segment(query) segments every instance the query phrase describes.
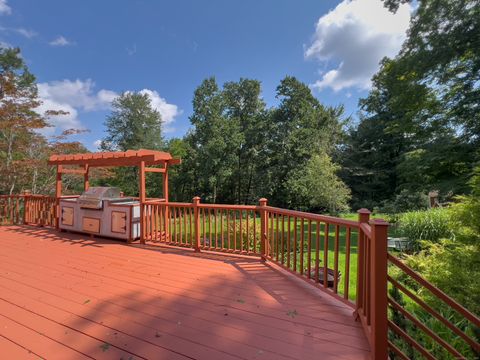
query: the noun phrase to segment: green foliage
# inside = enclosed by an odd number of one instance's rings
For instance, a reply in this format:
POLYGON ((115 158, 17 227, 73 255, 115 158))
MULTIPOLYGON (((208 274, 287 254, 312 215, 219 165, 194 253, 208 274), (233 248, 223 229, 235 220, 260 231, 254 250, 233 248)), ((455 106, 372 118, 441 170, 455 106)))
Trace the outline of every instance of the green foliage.
MULTIPOLYGON (((54 152, 71 153, 85 150, 84 146, 77 142, 66 142, 67 137, 76 133, 77 131, 69 129, 49 140, 38 132, 48 126, 47 117, 66 113, 59 111, 47 111, 44 117, 35 111, 41 103, 39 98, 35 77, 28 69, 18 48, 0 48, 0 194, 19 193, 23 190, 30 190, 34 193, 52 194, 54 188, 53 184, 55 180, 54 169, 46 165, 49 155, 54 152)), ((63 187, 67 190, 74 187, 75 181, 66 175, 63 187)))
MULTIPOLYGON (((408 257, 407 264, 419 272, 432 283, 454 298, 460 303, 475 313, 480 313, 480 283, 480 247, 477 242, 471 244, 467 244, 457 240, 443 239, 436 243, 432 241, 424 241, 422 250, 418 253, 408 257)), ((430 298, 430 294, 425 292, 425 296, 430 298)), ((437 298, 431 297, 432 302, 437 298)))
MULTIPOLYGON (((421 246, 418 252, 405 257, 406 264, 414 269, 434 285, 475 314, 480 314, 480 243, 479 219, 480 213, 480 168, 477 167, 470 182, 471 194, 457 198, 457 203, 446 209, 406 214, 411 226, 411 238, 416 240, 421 246)), ((398 271, 390 271, 391 276, 402 282, 428 304, 472 338, 478 341, 479 337, 479 329, 471 324, 428 291, 418 286, 398 271)), ((411 302, 406 302, 407 309, 416 316, 427 326, 453 346, 468 358, 474 358, 479 354, 474 354, 473 350, 454 334, 420 307, 411 302)), ((436 358, 450 358, 444 351, 427 336, 417 329, 411 328, 408 333, 423 344, 436 358)), ((403 215, 400 222, 402 224, 403 215)))
MULTIPOLYGON (((162 121, 160 113, 152 107, 150 97, 146 94, 129 92, 125 92, 112 102, 113 111, 107 118, 105 122, 107 133, 101 144, 101 149, 105 151, 122 151, 143 149, 158 150, 164 148, 164 141, 162 135, 162 121)), ((108 184, 117 186, 128 195, 138 195, 138 177, 137 168, 133 167, 121 167, 113 169, 114 175, 111 179, 105 180, 108 184)), ((147 181, 148 196, 155 196, 161 193, 160 188, 159 181, 152 181, 151 176, 147 181)))
POLYGON ((342 108, 325 108, 312 94, 308 86, 291 77, 285 77, 277 88, 277 97, 281 100, 278 107, 267 110, 261 98, 261 86, 258 80, 242 79, 237 82, 227 82, 221 89, 213 78, 207 79, 196 89, 193 102, 194 112, 190 118, 193 128, 184 139, 170 144, 173 150, 181 148, 183 163, 170 178, 172 182, 181 189, 175 188, 175 198, 186 201, 197 195, 207 202, 234 203, 253 203, 262 197, 267 197, 271 205, 307 209, 338 211, 346 208, 349 190, 336 175, 338 168, 331 158, 342 135, 342 108))
MULTIPOLYGON (((427 193, 431 190, 439 190, 441 195, 462 194, 468 191, 466 183, 473 166, 479 159, 478 147, 480 139, 480 35, 480 2, 472 0, 420 0, 413 14, 407 38, 399 55, 393 59, 383 58, 379 72, 372 79, 372 89, 366 98, 360 100, 361 116, 358 126, 351 130, 341 155, 343 167, 341 176, 352 189, 353 208, 366 207, 386 201, 393 201, 402 190, 427 193)), ((384 5, 394 12, 400 4, 414 1, 400 0, 386 0, 384 5)))
POLYGON ((125 92, 112 102, 112 112, 107 118, 104 125, 107 129, 107 136, 102 141, 101 146, 102 150, 111 151, 120 151, 135 150, 143 148, 154 150, 161 149, 164 145, 162 134, 162 121, 160 113, 152 107, 151 101, 148 95, 139 93, 129 92, 125 92))
POLYGON ((405 189, 400 192, 393 200, 389 200, 385 201, 379 209, 379 211, 392 215, 407 212, 411 210, 422 210, 427 209, 429 200, 427 195, 421 192, 413 192, 405 189))
POLYGON ((417 250, 421 248, 421 240, 427 240, 433 242, 437 242, 443 238, 454 239, 454 233, 451 228, 450 223, 451 216, 449 209, 440 208, 423 211, 414 211, 401 214, 398 221, 398 233, 408 238, 411 242, 411 246, 417 250))
POLYGON ((304 168, 294 173, 287 181, 287 185, 294 196, 296 204, 303 204, 303 209, 318 209, 331 213, 338 214, 339 212, 348 210, 348 202, 350 198, 350 191, 346 185, 339 179, 336 173, 339 169, 339 166, 333 163, 328 155, 322 154, 320 155, 313 155, 311 159, 305 164, 304 168))

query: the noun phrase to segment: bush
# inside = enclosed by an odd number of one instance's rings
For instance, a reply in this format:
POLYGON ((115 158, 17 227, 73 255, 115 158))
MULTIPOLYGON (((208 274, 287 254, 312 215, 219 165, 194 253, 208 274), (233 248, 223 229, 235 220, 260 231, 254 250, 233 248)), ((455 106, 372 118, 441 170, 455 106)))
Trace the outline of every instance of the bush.
POLYGON ((416 210, 424 210, 428 208, 428 197, 426 194, 419 192, 412 192, 405 189, 398 193, 393 200, 388 200, 383 202, 378 211, 390 214, 396 214, 409 211, 416 210))
POLYGON ((446 208, 439 208, 423 211, 414 211, 401 214, 398 220, 398 233, 402 236, 407 237, 411 242, 411 247, 415 250, 420 250, 421 240, 427 240, 433 242, 438 242, 441 238, 454 239, 454 234, 450 226, 451 224, 451 212, 446 208))

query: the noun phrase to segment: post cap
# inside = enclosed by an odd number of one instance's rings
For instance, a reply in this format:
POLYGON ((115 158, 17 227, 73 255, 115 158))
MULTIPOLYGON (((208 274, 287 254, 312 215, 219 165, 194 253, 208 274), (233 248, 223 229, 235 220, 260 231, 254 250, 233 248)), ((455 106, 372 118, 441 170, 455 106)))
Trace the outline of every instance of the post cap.
POLYGON ((199 196, 195 196, 193 199, 194 204, 195 203, 199 203, 201 199, 199 196))
POLYGON ((265 198, 260 198, 259 201, 260 206, 266 206, 267 204, 267 199, 265 198))
POLYGON ((365 208, 362 208, 358 210, 357 213, 360 214, 366 214, 370 215, 371 213, 371 211, 365 208))

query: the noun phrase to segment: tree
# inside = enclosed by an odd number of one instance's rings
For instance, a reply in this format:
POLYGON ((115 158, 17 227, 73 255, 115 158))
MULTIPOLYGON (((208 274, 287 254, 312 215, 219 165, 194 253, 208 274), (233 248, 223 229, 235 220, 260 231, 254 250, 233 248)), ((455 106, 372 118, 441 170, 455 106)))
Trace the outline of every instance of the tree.
POLYGON ((151 150, 161 149, 164 145, 162 134, 162 121, 160 113, 152 107, 150 97, 146 94, 130 92, 125 92, 112 102, 112 112, 106 119, 105 124, 107 131, 107 135, 102 141, 101 146, 102 150, 111 151, 119 151, 136 150, 142 148, 153 149, 151 150))
POLYGON ((48 125, 45 119, 34 110, 40 105, 34 76, 30 73, 21 56, 19 48, 0 48, 0 175, 0 193, 7 193, 11 194, 15 191, 19 191, 19 180, 22 180, 29 171, 29 163, 27 153, 31 145, 41 138, 37 135, 36 131, 44 128, 48 125))
POLYGON ((232 177, 236 162, 236 151, 241 141, 241 136, 238 124, 229 120, 225 115, 225 103, 223 95, 214 78, 205 79, 195 91, 193 102, 193 113, 190 120, 195 129, 187 136, 192 152, 188 160, 189 166, 193 169, 195 182, 194 187, 196 193, 207 201, 214 202, 221 201, 230 202, 234 200, 232 190, 228 185, 232 183, 232 177))
POLYGON ((310 210, 308 209, 336 214, 349 208, 348 203, 350 199, 350 190, 336 174, 340 166, 333 163, 330 157, 326 154, 314 154, 303 167, 297 171, 292 173, 288 179, 287 184, 294 197, 294 202, 300 210, 310 210))
MULTIPOLYGON (((377 74, 372 78, 373 86, 368 96, 360 101, 361 115, 359 126, 351 131, 341 160, 345 167, 341 174, 343 179, 352 187, 354 207, 373 206, 381 202, 389 201, 404 191, 425 193, 431 190, 440 190, 443 195, 467 192, 466 181, 480 155, 477 149, 479 144, 480 46, 480 2, 464 0, 425 0, 420 2, 412 18, 408 36, 399 55, 392 59, 384 59, 377 74)), ((385 5, 394 12, 404 0, 385 0, 385 5)))
MULTIPOLYGON (((150 97, 146 94, 130 92, 125 92, 113 101, 112 105, 113 109, 111 114, 106 118, 105 125, 107 129, 107 134, 101 143, 101 149, 105 151, 118 151, 137 150, 143 148, 154 150, 160 150, 165 146, 162 134, 162 121, 160 113, 152 107, 150 97)), ((115 169, 115 176, 109 180, 110 184, 120 187, 126 194, 138 194, 138 176, 137 169, 132 167, 124 167, 115 169)), ((160 185, 151 178, 150 178, 146 181, 151 182, 148 187, 150 196, 160 194, 160 185)))
POLYGON ((289 179, 297 178, 296 173, 304 171, 308 163, 314 155, 318 155, 322 158, 335 152, 336 147, 342 136, 344 120, 342 119, 343 107, 325 107, 313 96, 308 86, 302 83, 295 78, 286 76, 277 88, 277 96, 280 100, 280 105, 270 112, 266 135, 268 139, 265 150, 265 166, 267 170, 266 180, 268 184, 269 193, 267 194, 272 203, 277 206, 304 207, 305 203, 311 203, 310 199, 304 199, 296 193, 297 189, 292 188, 289 179))
MULTIPOLYGON (((480 3, 476 0, 421 0, 412 19, 407 39, 399 56, 407 62, 410 70, 416 72, 420 82, 426 83, 430 87, 438 90, 437 95, 443 105, 442 111, 449 120, 462 131, 462 136, 466 142, 478 144, 480 140, 480 104, 478 100, 480 96, 480 3)), ((398 5, 398 1, 391 0, 387 3, 393 11, 398 5)))
POLYGON ((259 182, 257 175, 262 164, 260 162, 260 156, 265 140, 266 125, 265 118, 266 114, 265 109, 265 104, 261 98, 261 83, 257 80, 243 79, 238 82, 227 82, 224 86, 222 94, 225 104, 225 114, 229 122, 235 123, 234 127, 239 129, 238 146, 236 150, 237 160, 237 165, 233 175, 234 184, 231 185, 234 188, 235 202, 247 204, 252 203, 257 195, 255 187, 259 182))

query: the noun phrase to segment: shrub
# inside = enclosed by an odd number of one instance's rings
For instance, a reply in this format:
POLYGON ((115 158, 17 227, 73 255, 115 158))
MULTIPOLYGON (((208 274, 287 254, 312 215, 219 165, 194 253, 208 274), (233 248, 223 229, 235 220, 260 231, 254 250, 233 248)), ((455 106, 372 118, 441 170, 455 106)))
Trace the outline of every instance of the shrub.
POLYGON ((390 214, 396 214, 409 211, 416 210, 424 210, 428 208, 428 196, 421 192, 412 192, 405 189, 398 193, 393 200, 388 200, 383 202, 378 211, 383 212, 390 214))
POLYGON ((414 211, 405 213, 400 216, 398 222, 398 233, 402 236, 407 237, 411 242, 411 247, 415 250, 420 250, 421 240, 428 240, 433 242, 437 242, 442 238, 452 239, 455 236, 450 226, 451 224, 451 214, 448 208, 439 208, 423 211, 414 211))

